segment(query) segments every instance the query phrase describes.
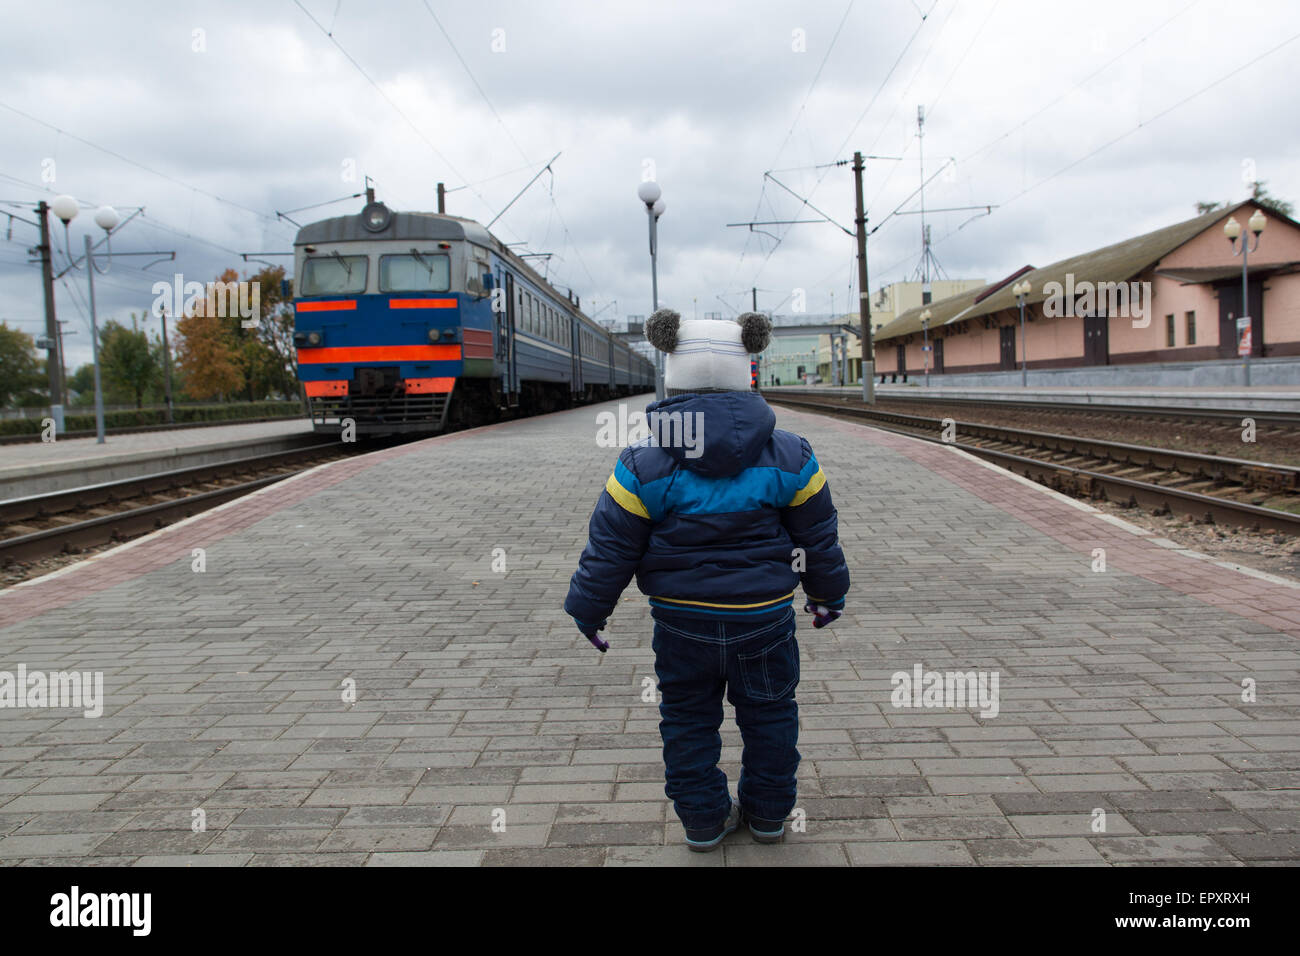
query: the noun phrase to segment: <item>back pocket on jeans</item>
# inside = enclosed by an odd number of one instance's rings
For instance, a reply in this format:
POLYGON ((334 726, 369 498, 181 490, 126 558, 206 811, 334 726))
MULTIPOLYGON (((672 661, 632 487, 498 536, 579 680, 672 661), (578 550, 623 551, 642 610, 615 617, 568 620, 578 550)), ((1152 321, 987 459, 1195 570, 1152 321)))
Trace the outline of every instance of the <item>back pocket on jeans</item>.
POLYGON ((791 631, 756 652, 740 652, 737 656, 738 667, 746 693, 752 699, 764 701, 774 701, 786 698, 797 684, 800 676, 799 653, 795 633, 791 631))

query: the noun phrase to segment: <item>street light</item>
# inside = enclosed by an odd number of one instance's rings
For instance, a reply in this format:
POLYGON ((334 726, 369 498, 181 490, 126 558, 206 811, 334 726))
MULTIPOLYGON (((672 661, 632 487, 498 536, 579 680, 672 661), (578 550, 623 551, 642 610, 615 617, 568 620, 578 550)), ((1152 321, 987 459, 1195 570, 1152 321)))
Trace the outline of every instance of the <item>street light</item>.
POLYGON ((920 316, 923 326, 923 354, 925 378, 925 385, 928 389, 929 381, 929 372, 930 368, 928 336, 928 323, 932 315, 931 310, 925 309, 920 316))
MULTIPOLYGON (((107 274, 111 267, 111 236, 116 229, 141 213, 143 209, 138 209, 124 221, 112 206, 100 206, 93 216, 95 224, 106 233, 101 241, 107 245, 106 257, 110 260, 102 269, 94 260, 94 245, 88 232, 84 237, 85 260, 88 284, 88 298, 92 337, 97 444, 105 443, 105 429, 101 372, 98 350, 98 334, 94 287, 94 273, 107 274)), ((50 203, 50 208, 63 223, 65 232, 65 245, 70 263, 60 276, 73 269, 80 268, 79 261, 72 258, 68 233, 69 224, 81 210, 78 203, 72 196, 60 195, 50 203)), ((174 260, 175 252, 117 253, 127 255, 163 256, 174 260)))
POLYGON ((1265 227, 1267 220, 1261 210, 1257 209, 1246 224, 1254 235, 1254 246, 1250 248, 1249 237, 1242 237, 1239 252, 1237 246, 1237 241, 1241 234, 1241 228, 1235 217, 1230 217, 1224 226, 1224 233, 1230 243, 1233 255, 1241 255, 1243 260, 1242 269, 1242 291, 1241 316, 1236 320, 1238 333, 1238 352, 1244 359, 1244 382, 1247 387, 1251 386, 1250 357, 1253 350, 1253 319, 1249 316, 1248 299, 1248 253, 1258 249, 1261 234, 1265 227))
MULTIPOLYGON (((638 185, 637 192, 638 197, 645 206, 648 219, 649 235, 649 245, 652 274, 652 311, 658 311, 657 278, 657 222, 666 209, 660 186, 654 180, 645 180, 638 185)), ((662 401, 665 397, 663 378, 663 353, 656 349, 655 354, 656 378, 656 401, 662 401)))
POLYGON ((1027 388, 1027 345, 1025 329, 1025 297, 1032 291, 1032 287, 1028 280, 1013 285, 1012 292, 1017 298, 1020 317, 1020 333, 1022 348, 1022 387, 1027 388))
MULTIPOLYGON (((84 238, 88 283, 88 297, 92 336, 97 443, 105 443, 105 431, 101 371, 98 353, 98 336, 93 277, 96 271, 106 275, 112 263, 101 270, 94 262, 89 232, 84 238)), ((65 234, 65 246, 68 246, 68 225, 79 212, 79 205, 72 196, 61 195, 51 202, 51 209, 64 224, 65 234)), ((105 233, 106 242, 115 227, 119 224, 120 218, 112 207, 102 206, 95 212, 94 221, 105 233)), ((68 258, 72 259, 69 247, 68 258)))

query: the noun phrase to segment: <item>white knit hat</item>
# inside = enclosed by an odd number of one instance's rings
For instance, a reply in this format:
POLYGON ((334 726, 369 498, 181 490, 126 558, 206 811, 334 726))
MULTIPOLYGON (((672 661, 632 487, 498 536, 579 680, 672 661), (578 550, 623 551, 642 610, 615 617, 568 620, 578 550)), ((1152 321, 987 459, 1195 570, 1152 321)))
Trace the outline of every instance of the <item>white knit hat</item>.
POLYGON ((767 317, 753 312, 744 314, 737 320, 682 320, 676 311, 661 309, 650 316, 645 325, 645 337, 657 349, 666 353, 664 379, 665 390, 670 393, 709 391, 749 391, 752 385, 750 356, 764 351, 770 340, 771 324, 767 317))

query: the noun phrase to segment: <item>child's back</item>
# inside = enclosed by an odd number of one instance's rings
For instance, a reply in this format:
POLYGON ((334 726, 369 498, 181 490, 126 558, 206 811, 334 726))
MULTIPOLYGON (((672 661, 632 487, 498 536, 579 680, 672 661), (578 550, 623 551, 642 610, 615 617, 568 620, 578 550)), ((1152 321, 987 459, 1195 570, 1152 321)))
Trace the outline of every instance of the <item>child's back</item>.
POLYGON ((767 319, 750 313, 740 323, 678 321, 674 313, 656 313, 647 324, 647 338, 670 355, 666 382, 671 392, 701 389, 649 406, 652 439, 623 450, 591 519, 590 536, 564 606, 593 642, 633 575, 652 605, 668 796, 673 799, 693 849, 712 849, 738 822, 724 775, 718 768, 723 690, 734 706, 744 742, 738 807, 759 839, 777 839, 794 802, 798 720, 794 694, 800 671, 792 602, 800 582, 822 625, 839 616, 850 581, 837 536, 837 519, 824 476, 806 439, 774 428, 776 418, 761 396, 749 392, 748 355, 766 348, 767 319))

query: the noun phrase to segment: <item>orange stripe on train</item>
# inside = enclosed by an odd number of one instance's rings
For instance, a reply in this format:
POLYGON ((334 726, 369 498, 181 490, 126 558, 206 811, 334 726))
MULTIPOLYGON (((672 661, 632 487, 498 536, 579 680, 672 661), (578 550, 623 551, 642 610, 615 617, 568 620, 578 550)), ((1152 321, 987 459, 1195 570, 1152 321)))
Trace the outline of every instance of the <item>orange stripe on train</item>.
POLYGON ((356 310, 357 306, 356 300, 337 300, 333 301, 298 302, 295 307, 297 312, 342 311, 349 311, 356 310))
POLYGON ((408 345, 398 346, 336 347, 302 348, 298 350, 298 361, 304 364, 382 362, 445 361, 462 359, 460 345, 408 345))
POLYGON ((346 395, 348 390, 348 383, 344 380, 335 380, 331 381, 313 381, 303 382, 307 397, 318 397, 336 395, 346 395))
POLYGON ((457 300, 453 298, 415 298, 411 299, 390 299, 388 304, 390 309, 453 309, 457 307, 457 300))

